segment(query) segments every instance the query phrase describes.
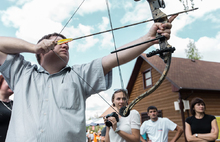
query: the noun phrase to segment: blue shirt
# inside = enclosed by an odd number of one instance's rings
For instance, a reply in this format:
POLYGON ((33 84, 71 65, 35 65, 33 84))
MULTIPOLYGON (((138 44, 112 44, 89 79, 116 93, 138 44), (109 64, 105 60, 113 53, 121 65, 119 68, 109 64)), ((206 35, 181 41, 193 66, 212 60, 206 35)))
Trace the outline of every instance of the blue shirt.
POLYGON ((23 56, 17 54, 15 55, 8 55, 4 64, 0 67, 0 71, 11 88, 14 92, 14 103, 12 115, 7 135, 6 142, 85 142, 86 140, 85 134, 86 130, 85 119, 85 100, 92 94, 108 89, 111 85, 112 77, 110 72, 105 76, 104 76, 101 59, 95 60, 87 64, 80 65, 76 65, 72 67, 66 67, 59 72, 54 74, 50 74, 41 67, 38 70, 36 65, 31 65, 31 63, 24 60, 23 56), (77 74, 79 74, 87 83, 93 87, 93 89, 86 84, 77 74))

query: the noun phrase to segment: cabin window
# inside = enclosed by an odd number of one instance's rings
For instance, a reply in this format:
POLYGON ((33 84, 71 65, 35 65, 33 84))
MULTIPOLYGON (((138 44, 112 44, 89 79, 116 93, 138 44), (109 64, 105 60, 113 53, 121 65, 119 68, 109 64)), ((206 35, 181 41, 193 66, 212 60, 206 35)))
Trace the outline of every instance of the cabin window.
POLYGON ((143 78, 144 83, 144 87, 145 89, 151 86, 152 86, 152 82, 151 69, 146 70, 143 74, 143 76, 144 80, 143 78))

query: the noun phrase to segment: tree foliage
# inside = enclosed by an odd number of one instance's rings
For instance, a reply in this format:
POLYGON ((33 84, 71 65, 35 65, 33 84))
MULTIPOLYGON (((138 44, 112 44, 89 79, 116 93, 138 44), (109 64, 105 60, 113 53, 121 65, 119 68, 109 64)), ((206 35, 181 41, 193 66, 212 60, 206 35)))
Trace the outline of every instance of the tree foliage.
POLYGON ((202 58, 202 57, 199 52, 195 45, 195 42, 190 40, 188 46, 187 44, 187 49, 185 49, 185 51, 187 58, 192 59, 198 60, 202 58))
POLYGON ((190 8, 188 7, 194 8, 194 0, 179 0, 183 5, 185 10, 188 10, 190 8))

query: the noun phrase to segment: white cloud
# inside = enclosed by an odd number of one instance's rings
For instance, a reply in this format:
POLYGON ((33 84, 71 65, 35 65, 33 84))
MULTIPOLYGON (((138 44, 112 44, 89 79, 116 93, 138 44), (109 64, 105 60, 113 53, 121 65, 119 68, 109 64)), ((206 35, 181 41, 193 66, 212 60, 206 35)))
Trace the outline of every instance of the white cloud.
POLYGON ((27 2, 30 2, 32 0, 7 0, 11 2, 16 2, 16 5, 21 5, 27 2))
POLYGON ((219 16, 218 14, 219 17, 216 17, 218 16, 211 13, 209 14, 205 17, 204 16, 204 20, 210 20, 215 23, 220 23, 220 14, 219 16))
POLYGON ((198 48, 200 52, 203 57, 203 59, 202 60, 218 62, 220 62, 220 56, 219 58, 220 48, 220 32, 218 32, 218 34, 213 38, 205 37, 201 37, 195 44, 197 48, 198 48))
MULTIPOLYGON (((194 41, 197 49, 198 49, 203 58, 201 60, 216 62, 220 62, 220 56, 219 58, 220 48, 220 32, 218 32, 218 33, 214 38, 206 37, 200 37, 198 41, 194 41)), ((173 55, 175 57, 187 58, 186 56, 185 49, 186 49, 189 42, 189 40, 193 40, 194 39, 184 38, 180 38, 175 36, 171 36, 173 37, 168 41, 171 45, 175 45, 176 50, 173 55)))
MULTIPOLYGON (((94 0, 96 1, 92 0, 85 0, 85 1, 81 7, 79 11, 79 14, 86 14, 95 12, 106 11, 106 7, 107 9, 105 1, 101 0, 94 0)), ((81 2, 81 0, 77 0, 80 2, 81 2)), ((71 0, 70 1, 73 3, 73 1, 71 0)))
MULTIPOLYGON (((31 42, 36 42, 41 36, 46 34, 55 32, 59 32, 58 29, 62 30, 63 26, 62 24, 61 26, 61 22, 67 22, 73 13, 80 4, 83 1, 79 0, 75 0, 74 2, 71 0, 65 0, 65 4, 63 1, 43 0, 34 0, 30 1, 19 1, 22 2, 27 2, 20 6, 21 7, 15 6, 10 7, 5 11, 1 11, 3 24, 9 27, 13 27, 17 29, 16 35, 17 37, 25 39, 31 42)), ((83 16, 83 14, 88 13, 99 11, 101 11, 105 9, 103 5, 105 4, 104 2, 100 0, 96 0, 95 2, 91 0, 85 1, 77 13, 83 16)), ((79 32, 83 32, 81 28, 79 32)), ((70 34, 74 36, 74 33, 70 34)), ((75 31, 74 29, 71 31, 75 31)))
MULTIPOLYGON (((114 44, 112 40, 112 32, 106 32, 108 33, 101 34, 102 38, 100 41, 101 42, 101 46, 99 47, 104 48, 113 49, 111 48, 115 45, 114 44)), ((109 19, 106 17, 102 17, 102 23, 98 25, 99 30, 101 31, 105 31, 110 29, 111 28, 107 29, 109 26, 110 28, 109 19)))
POLYGON ((107 28, 109 24, 109 19, 106 17, 102 17, 102 21, 103 21, 99 26, 98 24, 98 28, 102 31, 107 30, 107 28))
POLYGON ((77 42, 79 43, 75 46, 77 46, 77 51, 81 51, 84 52, 88 49, 94 46, 99 40, 99 39, 93 37, 89 37, 83 40, 86 42, 79 42, 81 43, 77 42))
MULTIPOLYGON (((90 117, 94 117, 94 115, 98 114, 99 117, 104 111, 108 109, 109 105, 97 94, 95 94, 93 95, 86 100, 86 119, 89 119, 90 117)), ((104 92, 100 92, 99 94, 111 105, 111 95, 108 95, 108 94, 104 92)))
POLYGON ((136 5, 132 5, 131 2, 126 2, 125 7, 124 7, 126 12, 122 19, 121 18, 121 23, 123 24, 128 23, 139 22, 143 20, 146 20, 152 17, 151 16, 150 10, 148 5, 149 4, 145 2, 147 1, 143 2, 138 2, 134 4, 136 5))

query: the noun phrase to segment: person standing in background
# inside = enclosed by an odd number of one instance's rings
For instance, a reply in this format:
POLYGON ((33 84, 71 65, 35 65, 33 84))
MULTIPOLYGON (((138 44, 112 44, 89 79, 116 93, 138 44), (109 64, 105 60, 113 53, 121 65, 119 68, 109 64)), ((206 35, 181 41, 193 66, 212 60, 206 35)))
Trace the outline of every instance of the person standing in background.
POLYGON ((102 129, 101 134, 101 142, 105 142, 105 138, 106 130, 106 126, 102 129))
MULTIPOLYGON (((176 142, 179 138, 183 132, 183 130, 176 124, 167 118, 164 118, 158 117, 158 111, 156 107, 154 106, 149 106, 147 110, 148 114, 148 115, 150 118, 150 120, 144 121, 142 125, 141 126, 140 131, 140 135, 147 134, 150 142, 168 142, 168 135, 169 131, 176 131, 176 133, 172 139, 171 142, 176 142)), ((143 138, 139 138, 142 140, 143 140, 143 138)), ((140 137, 142 137, 141 135, 140 137)))
MULTIPOLYGON (((127 117, 123 117, 119 115, 118 116, 118 121, 115 117, 111 116, 107 118, 104 120, 106 124, 107 119, 110 123, 111 121, 111 126, 105 125, 107 126, 106 129, 105 142, 140 142, 140 117, 139 112, 133 109, 127 117)), ((127 90, 123 89, 118 89, 113 93, 112 98, 113 108, 114 106, 119 113, 119 111, 120 109, 128 104, 128 95, 127 90)))
POLYGON ((192 99, 190 108, 192 116, 187 118, 185 124, 185 134, 188 141, 208 142, 215 142, 216 138, 217 140, 219 130, 215 116, 205 114, 206 105, 205 104, 203 100, 203 99, 197 97, 197 98, 192 99))
POLYGON ((13 94, 13 93, 11 89, 9 87, 7 83, 3 77, 4 76, 0 75, 0 142, 5 142, 7 132, 11 116, 12 109, 13 103, 13 101, 8 98, 13 94))

